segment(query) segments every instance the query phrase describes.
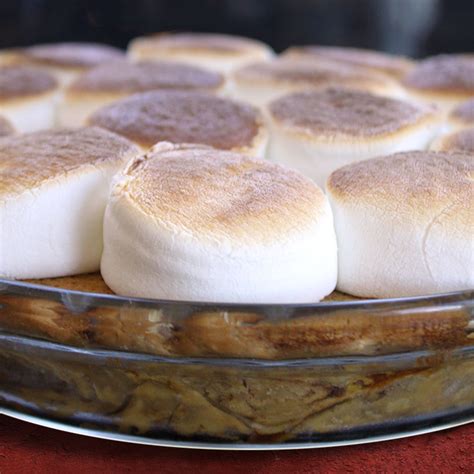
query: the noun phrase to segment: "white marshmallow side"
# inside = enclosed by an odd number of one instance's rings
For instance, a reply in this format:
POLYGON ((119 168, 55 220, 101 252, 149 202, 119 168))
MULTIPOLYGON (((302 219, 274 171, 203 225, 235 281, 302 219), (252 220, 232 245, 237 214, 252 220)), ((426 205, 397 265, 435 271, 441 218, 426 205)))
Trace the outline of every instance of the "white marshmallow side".
POLYGON ((0 276, 17 279, 34 278, 48 278, 98 271, 103 245, 102 232, 103 216, 112 177, 117 170, 117 166, 97 167, 89 165, 78 171, 44 184, 20 195, 0 199, 0 276))
POLYGON ((322 217, 316 218, 311 226, 296 233, 290 240, 284 241, 275 234, 275 244, 246 246, 219 239, 205 241, 183 231, 155 221, 134 206, 126 195, 112 196, 107 207, 104 222, 104 251, 101 264, 101 273, 108 286, 116 293, 129 296, 176 300, 245 303, 304 303, 317 302, 333 291, 337 277, 337 252, 331 212, 327 202, 322 217))
POLYGON ((62 127, 78 127, 85 126, 90 115, 102 107, 110 104, 128 95, 126 93, 110 94, 85 94, 75 97, 73 93, 70 97, 66 90, 59 101, 57 113, 57 124, 62 127))
POLYGON ((1 114, 10 121, 16 130, 20 133, 25 133, 37 131, 43 129, 51 128, 55 126, 56 118, 56 109, 59 98, 58 92, 55 92, 42 95, 36 98, 16 100, 11 104, 5 103, 1 105, 1 114))
POLYGON ((34 66, 43 70, 49 73, 56 79, 58 83, 61 88, 65 88, 78 78, 80 74, 81 74, 89 68, 82 68, 78 67, 76 68, 72 68, 56 66, 52 66, 44 64, 38 63, 40 64, 34 64, 34 66))
POLYGON ((357 296, 383 298, 416 296, 472 289, 474 285, 474 238, 466 239, 466 229, 443 225, 446 214, 441 213, 431 219, 427 216, 416 217, 399 215, 396 211, 389 213, 375 206, 364 205, 355 201, 351 203, 340 203, 329 191, 328 195, 333 210, 338 246, 338 290, 357 296))
POLYGON ((327 179, 332 172, 341 167, 351 163, 401 151, 426 149, 437 134, 440 127, 439 123, 434 121, 421 125, 412 131, 400 132, 388 138, 366 138, 362 141, 358 141, 355 137, 352 142, 347 141, 321 142, 316 138, 306 137, 302 134, 289 130, 269 118, 270 141, 266 157, 271 161, 286 165, 300 172, 311 179, 324 189, 327 179))

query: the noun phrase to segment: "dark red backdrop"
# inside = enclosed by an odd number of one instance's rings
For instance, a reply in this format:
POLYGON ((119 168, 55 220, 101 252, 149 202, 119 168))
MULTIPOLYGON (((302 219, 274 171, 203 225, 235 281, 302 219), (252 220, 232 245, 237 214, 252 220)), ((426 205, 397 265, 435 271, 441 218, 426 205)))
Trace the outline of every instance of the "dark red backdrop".
POLYGON ((194 474, 221 473, 229 474, 238 473, 248 474, 261 473, 281 474, 285 473, 398 473, 413 472, 419 474, 474 473, 474 423, 447 431, 395 441, 340 448, 291 451, 245 452, 202 451, 142 446, 100 440, 59 432, 0 416, 0 474, 35 474, 48 473, 63 474, 79 472, 88 474, 97 472, 101 474, 140 473, 150 472, 163 474, 186 473, 194 474))

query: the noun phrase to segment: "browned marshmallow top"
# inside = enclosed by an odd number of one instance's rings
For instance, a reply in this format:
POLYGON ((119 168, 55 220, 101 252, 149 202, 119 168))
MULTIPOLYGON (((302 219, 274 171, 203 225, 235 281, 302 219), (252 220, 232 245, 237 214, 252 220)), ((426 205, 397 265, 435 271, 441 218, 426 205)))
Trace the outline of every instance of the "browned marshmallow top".
POLYGON ((124 57, 124 52, 114 47, 102 44, 92 43, 57 43, 31 46, 22 50, 23 56, 30 61, 47 65, 70 68, 90 68, 106 62, 124 57))
POLYGON ((283 53, 283 56, 290 57, 299 57, 303 56, 312 57, 316 59, 326 59, 340 62, 344 64, 350 64, 399 77, 405 75, 413 66, 413 61, 406 58, 402 57, 365 49, 323 46, 309 45, 310 46, 291 47, 283 53))
POLYGON ((433 91, 469 94, 474 95, 474 55, 467 55, 440 55, 425 59, 418 64, 405 78, 403 82, 406 87, 423 91, 433 91))
POLYGON ((162 140, 176 143, 199 143, 222 149, 239 149, 252 146, 259 132, 261 121, 259 113, 252 106, 202 93, 178 91, 155 91, 134 95, 98 110, 89 119, 90 124, 102 127, 124 136, 147 148, 162 140))
POLYGON ((48 73, 36 68, 26 66, 12 65, 0 67, 0 100, 4 100, 15 99, 37 95, 52 91, 57 88, 57 81, 48 73))
POLYGON ((435 215, 439 218, 439 213, 444 213, 464 226, 473 221, 472 210, 474 167, 474 155, 462 153, 452 153, 428 151, 403 152, 350 164, 335 171, 328 180, 327 188, 333 198, 351 205, 358 206, 362 204, 384 208, 391 212, 398 212, 399 218, 416 221, 423 215, 435 215))
POLYGON ((269 106, 270 111, 274 119, 288 127, 299 129, 310 134, 332 135, 337 134, 356 136, 366 136, 383 135, 393 133, 405 127, 419 123, 422 118, 434 115, 432 109, 419 107, 403 101, 377 96, 369 93, 339 88, 330 88, 323 91, 307 91, 287 95, 272 102, 269 106))
POLYGON ((132 157, 138 153, 138 147, 124 138, 99 128, 89 127, 73 129, 54 129, 0 138, 0 196, 16 194, 29 190, 47 181, 74 171, 84 165, 95 165, 105 161, 116 162, 132 157))
POLYGON ((249 38, 220 34, 196 33, 162 33, 140 38, 138 38, 141 47, 147 47, 152 50, 155 47, 161 50, 180 51, 196 50, 197 51, 214 52, 217 54, 236 54, 257 48, 266 47, 260 42, 249 38))
POLYGON ((223 83, 223 78, 220 74, 177 62, 163 61, 130 63, 124 60, 111 62, 92 69, 81 76, 71 86, 71 91, 98 92, 143 92, 156 89, 192 89, 213 90, 219 88, 223 83))
POLYGON ((129 164, 118 192, 155 219, 174 228, 184 228, 186 232, 214 236, 218 235, 233 239, 245 238, 254 241, 273 241, 276 232, 281 235, 289 234, 313 223, 315 217, 326 211, 324 193, 308 179, 293 171, 267 161, 232 152, 218 150, 203 146, 181 145, 171 146, 167 143, 160 143, 146 155, 138 157, 129 164))

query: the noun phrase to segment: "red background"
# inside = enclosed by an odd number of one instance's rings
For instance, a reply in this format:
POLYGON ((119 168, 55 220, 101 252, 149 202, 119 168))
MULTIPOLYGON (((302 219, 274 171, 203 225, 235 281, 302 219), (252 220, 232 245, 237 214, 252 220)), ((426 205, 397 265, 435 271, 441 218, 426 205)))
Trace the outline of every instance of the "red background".
POLYGON ((152 447, 100 440, 60 432, 0 416, 0 474, 18 473, 23 474, 51 473, 64 474, 78 472, 108 474, 153 472, 162 474, 175 473, 219 474, 288 473, 398 473, 413 472, 419 474, 474 473, 474 423, 446 431, 394 441, 347 447, 290 451, 244 452, 207 451, 152 447))

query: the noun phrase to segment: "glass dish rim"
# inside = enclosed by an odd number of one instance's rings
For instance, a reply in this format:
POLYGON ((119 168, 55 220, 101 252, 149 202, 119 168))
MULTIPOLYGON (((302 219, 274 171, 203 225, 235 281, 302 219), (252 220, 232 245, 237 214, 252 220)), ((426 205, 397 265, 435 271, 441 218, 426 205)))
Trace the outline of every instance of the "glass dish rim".
POLYGON ((29 414, 0 406, 0 415, 7 416, 19 420, 59 431, 100 439, 136 445, 145 445, 158 447, 220 451, 263 451, 276 450, 281 451, 323 448, 334 448, 348 446, 357 446, 409 438, 454 428, 469 424, 474 423, 474 417, 459 421, 454 421, 428 427, 416 428, 393 433, 370 436, 365 438, 358 438, 338 441, 294 442, 287 442, 271 444, 267 443, 216 443, 200 441, 180 441, 152 438, 136 435, 130 435, 109 431, 84 427, 79 427, 69 424, 67 420, 62 421, 52 420, 45 417, 29 414))
POLYGON ((90 303, 95 303, 100 306, 107 304, 117 305, 118 304, 135 305, 148 308, 159 306, 189 306, 216 310, 216 308, 249 311, 256 308, 262 309, 279 309, 318 310, 370 308, 377 309, 384 307, 436 302, 440 304, 472 301, 474 304, 474 288, 459 291, 416 296, 374 299, 368 298, 343 301, 331 301, 311 303, 239 303, 158 299, 134 297, 129 297, 113 294, 97 293, 78 290, 74 290, 29 282, 0 278, 0 293, 9 290, 20 296, 32 296, 53 299, 61 299, 68 295, 88 298, 90 303))

